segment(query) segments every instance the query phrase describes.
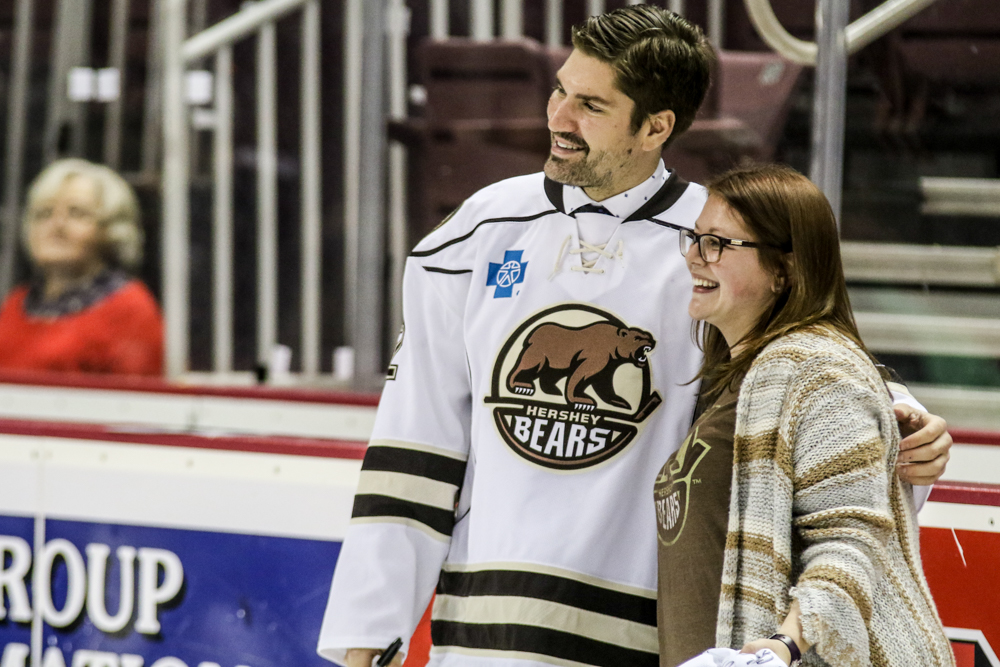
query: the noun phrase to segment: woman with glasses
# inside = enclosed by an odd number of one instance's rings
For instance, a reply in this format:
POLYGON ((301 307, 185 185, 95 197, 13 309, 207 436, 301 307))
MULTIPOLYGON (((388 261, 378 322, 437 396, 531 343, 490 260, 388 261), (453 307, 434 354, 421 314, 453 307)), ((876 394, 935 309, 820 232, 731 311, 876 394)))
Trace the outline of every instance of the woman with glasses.
POLYGON ((953 665, 951 652, 922 572, 912 488, 894 473, 900 436, 885 380, 861 341, 852 315, 842 269, 835 218, 823 194, 803 176, 788 168, 770 165, 736 169, 709 185, 709 199, 693 230, 682 232, 680 242, 693 282, 690 308, 706 358, 698 376, 703 385, 701 411, 680 449, 664 465, 653 487, 659 538, 659 617, 661 665, 674 666, 712 647, 727 647, 751 654, 767 647, 788 664, 854 666, 953 665))

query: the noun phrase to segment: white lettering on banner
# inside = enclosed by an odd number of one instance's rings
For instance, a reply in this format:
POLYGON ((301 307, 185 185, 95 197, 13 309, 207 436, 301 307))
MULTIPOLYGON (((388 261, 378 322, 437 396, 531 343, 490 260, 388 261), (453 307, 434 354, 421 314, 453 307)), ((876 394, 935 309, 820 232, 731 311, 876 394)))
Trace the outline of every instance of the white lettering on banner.
MULTIPOLYGON (((160 630, 160 624, 157 615, 157 605, 171 601, 180 591, 183 584, 183 568, 180 560, 175 553, 162 549, 142 548, 138 550, 139 564, 139 583, 138 618, 135 624, 136 631, 145 634, 157 634, 160 630), (163 582, 158 586, 159 574, 161 566, 163 570, 163 582)), ((167 664, 160 667, 169 667, 167 664)))
POLYGON ((82 556, 72 543, 64 539, 56 539, 47 543, 42 550, 40 569, 40 574, 45 584, 35 593, 38 597, 35 602, 41 607, 43 620, 55 628, 66 627, 78 618, 83 609, 86 595, 86 570, 82 556), (67 591, 65 602, 61 610, 56 609, 51 594, 52 572, 57 558, 61 558, 66 565, 67 591))
POLYGON ((30 648, 27 644, 12 643, 8 643, 4 648, 2 656, 0 659, 0 667, 25 667, 28 658, 30 654, 30 648))
POLYGON ((58 647, 52 646, 46 649, 43 655, 42 667, 67 667, 61 650, 58 647))
MULTIPOLYGON (((45 544, 40 555, 37 574, 38 582, 35 600, 46 623, 57 628, 67 627, 77 620, 86 606, 88 617, 98 629, 106 633, 115 633, 125 629, 138 606, 135 630, 140 633, 154 635, 160 632, 158 607, 176 598, 184 583, 184 569, 177 554, 162 549, 121 546, 116 549, 120 575, 120 591, 118 609, 113 616, 107 611, 106 600, 107 574, 110 546, 94 542, 85 548, 86 560, 72 543, 64 539, 55 539, 45 544), (53 571, 60 559, 66 566, 66 597, 61 609, 56 609, 52 596, 51 584, 53 571), (139 564, 138 590, 136 595, 135 562, 138 558, 139 564)), ((24 623, 32 621, 32 608, 27 589, 27 577, 32 564, 31 547, 23 538, 0 535, 0 621, 9 615, 11 620, 24 623)), ((45 657, 43 667, 65 667, 60 653, 58 657, 45 657)), ((142 667, 142 663, 131 661, 114 667, 142 667)))
MULTIPOLYGON (((73 653, 70 667, 143 667, 144 661, 142 656, 131 654, 120 654, 80 649, 73 653)), ((25 644, 8 643, 4 648, 0 662, 0 667, 27 667, 31 647, 25 644)), ((43 667, 67 667, 61 649, 55 646, 50 646, 44 651, 43 667)), ((188 667, 183 661, 175 657, 168 656, 158 659, 150 667, 188 667)), ((222 667, 216 662, 200 662, 197 667, 222 667)), ((247 667, 245 664, 236 667, 247 667)))
POLYGON ((114 653, 86 650, 78 650, 73 654, 72 663, 72 667, 120 667, 120 663, 119 656, 114 653))
POLYGON ((110 549, 108 545, 96 543, 87 544, 85 551, 87 555, 88 593, 86 601, 87 614, 95 627, 106 633, 115 633, 123 630, 130 620, 133 612, 134 590, 135 583, 134 564, 137 550, 130 546, 121 546, 115 551, 119 562, 120 582, 119 609, 114 616, 108 614, 105 597, 106 570, 110 549))
MULTIPOLYGON (((19 537, 13 536, 0 536, 0 602, 5 592, 10 604, 10 619, 17 622, 29 622, 32 618, 32 612, 27 592, 26 577, 31 564, 31 548, 27 541, 19 537), (4 566, 9 553, 11 561, 9 567, 4 566)), ((0 621, 7 617, 7 606, 0 603, 0 621)), ((0 667, 7 667, 6 658, 7 652, 5 648, 3 662, 0 667)))

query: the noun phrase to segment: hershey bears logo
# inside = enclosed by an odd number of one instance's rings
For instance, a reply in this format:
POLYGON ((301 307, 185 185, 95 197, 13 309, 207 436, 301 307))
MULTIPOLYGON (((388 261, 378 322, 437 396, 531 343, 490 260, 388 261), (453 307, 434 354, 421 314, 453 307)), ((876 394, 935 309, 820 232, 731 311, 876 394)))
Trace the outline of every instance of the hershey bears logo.
POLYGON ((502 346, 494 366, 491 391, 485 402, 498 405, 493 410, 495 424, 503 440, 517 455, 544 467, 566 470, 582 469, 601 463, 622 451, 636 437, 643 423, 663 399, 652 389, 648 358, 657 343, 649 332, 628 326, 612 314, 586 304, 563 304, 538 313, 520 325, 502 346))
POLYGON ((684 442, 679 450, 671 455, 654 485, 654 494, 659 540, 666 546, 674 544, 680 536, 685 525, 689 507, 692 478, 696 468, 711 448, 705 441, 699 438, 697 428, 684 442))

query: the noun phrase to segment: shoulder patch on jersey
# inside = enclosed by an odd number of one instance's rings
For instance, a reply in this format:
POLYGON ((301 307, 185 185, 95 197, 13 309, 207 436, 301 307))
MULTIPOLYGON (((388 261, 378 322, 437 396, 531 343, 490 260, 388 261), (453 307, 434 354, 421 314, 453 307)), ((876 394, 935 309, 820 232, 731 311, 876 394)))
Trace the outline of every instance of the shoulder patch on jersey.
POLYGON ((502 263, 489 263, 488 268, 486 286, 495 288, 493 298, 508 298, 512 296, 517 285, 523 283, 527 269, 528 263, 522 261, 523 250, 506 250, 504 255, 502 263))
POLYGON ((497 404, 493 409, 494 422, 502 439, 515 453, 533 463, 551 469, 578 470, 595 466, 621 453, 633 441, 662 398, 652 387, 648 356, 657 343, 649 332, 629 326, 612 314, 589 304, 573 303, 551 307, 528 318, 507 338, 495 361, 488 404, 497 404))

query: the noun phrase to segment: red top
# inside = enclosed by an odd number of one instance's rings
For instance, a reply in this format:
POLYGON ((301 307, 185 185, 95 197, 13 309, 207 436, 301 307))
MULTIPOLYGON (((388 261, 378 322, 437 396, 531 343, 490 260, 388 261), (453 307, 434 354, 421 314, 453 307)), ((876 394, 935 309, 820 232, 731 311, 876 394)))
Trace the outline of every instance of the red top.
POLYGON ((76 313, 54 318, 28 316, 23 309, 28 290, 26 286, 15 288, 4 303, 0 315, 0 369, 145 375, 161 375, 163 367, 163 324, 159 309, 152 295, 139 280, 130 280, 122 287, 96 303, 76 313))

